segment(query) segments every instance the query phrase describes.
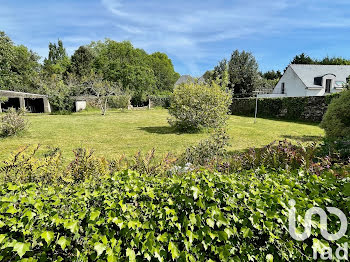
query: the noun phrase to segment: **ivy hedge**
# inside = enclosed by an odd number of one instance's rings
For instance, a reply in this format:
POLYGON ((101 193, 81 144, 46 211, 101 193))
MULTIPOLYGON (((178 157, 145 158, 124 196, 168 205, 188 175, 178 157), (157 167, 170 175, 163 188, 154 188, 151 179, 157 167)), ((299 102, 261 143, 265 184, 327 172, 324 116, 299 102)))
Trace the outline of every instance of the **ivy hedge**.
MULTIPOLYGON (((324 115, 333 98, 339 97, 339 94, 331 94, 333 95, 309 97, 296 97, 274 98, 258 98, 258 117, 277 118, 289 120, 304 121, 317 122, 321 122, 324 115)), ((233 99, 231 106, 231 112, 233 115, 254 116, 255 112, 256 102, 256 98, 244 98, 242 99, 233 99)))
MULTIPOLYGON (((349 180, 337 178, 333 175, 324 174, 320 176, 306 174, 302 172, 266 172, 263 168, 257 171, 249 171, 238 174, 222 175, 205 171, 170 177, 158 177, 140 174, 130 171, 120 172, 99 180, 90 180, 69 186, 43 185, 39 183, 15 184, 9 183, 0 185, 0 260, 7 261, 211 261, 312 261, 312 247, 316 250, 329 246, 335 249, 350 240, 349 228, 345 237, 338 241, 324 241, 320 233, 320 224, 317 217, 313 217, 312 237, 303 242, 294 241, 289 235, 288 228, 289 200, 296 200, 297 221, 301 222, 299 215, 303 217, 307 209, 314 205, 323 208, 327 206, 339 207, 346 215, 350 210, 350 191, 349 180)), ((328 223, 328 232, 333 233, 339 229, 338 221, 332 218, 328 223)))

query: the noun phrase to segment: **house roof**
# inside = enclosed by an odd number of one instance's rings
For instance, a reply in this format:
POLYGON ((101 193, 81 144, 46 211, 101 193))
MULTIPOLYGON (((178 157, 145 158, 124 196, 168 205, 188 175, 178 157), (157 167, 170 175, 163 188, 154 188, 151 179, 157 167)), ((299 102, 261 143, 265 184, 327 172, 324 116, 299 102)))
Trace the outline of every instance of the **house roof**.
POLYGON ((317 77, 322 77, 326 75, 331 74, 335 75, 335 81, 341 81, 345 83, 347 78, 350 76, 350 65, 317 65, 291 64, 290 66, 293 70, 307 87, 319 87, 314 85, 314 78, 317 77))
POLYGON ((188 75, 182 75, 177 81, 175 84, 175 86, 185 83, 189 83, 187 82, 194 83, 195 81, 195 80, 192 76, 188 75))

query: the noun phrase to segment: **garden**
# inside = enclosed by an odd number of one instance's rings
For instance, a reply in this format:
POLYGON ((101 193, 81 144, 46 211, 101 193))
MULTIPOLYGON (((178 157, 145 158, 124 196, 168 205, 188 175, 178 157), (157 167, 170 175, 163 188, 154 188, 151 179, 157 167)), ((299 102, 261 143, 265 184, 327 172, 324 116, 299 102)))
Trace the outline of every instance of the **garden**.
MULTIPOLYGON (((292 239, 289 223, 293 220, 296 225, 295 234, 302 234, 307 224, 305 215, 312 206, 322 209, 333 206, 348 215, 350 211, 349 110, 349 91, 345 91, 331 103, 320 127, 315 124, 289 122, 259 118, 255 124, 253 118, 229 116, 230 94, 214 81, 212 84, 184 84, 174 89, 169 110, 161 109, 133 111, 114 110, 102 115, 95 110, 67 115, 30 115, 12 110, 1 116, 2 125, 0 177, 0 259, 6 261, 311 261, 315 258, 331 259, 336 257, 337 250, 346 251, 340 255, 345 259, 350 233, 348 228, 339 239, 324 240, 324 225, 318 216, 312 216, 310 236, 304 242, 292 239)), ((340 230, 340 220, 330 213, 326 230, 332 235, 340 230)))

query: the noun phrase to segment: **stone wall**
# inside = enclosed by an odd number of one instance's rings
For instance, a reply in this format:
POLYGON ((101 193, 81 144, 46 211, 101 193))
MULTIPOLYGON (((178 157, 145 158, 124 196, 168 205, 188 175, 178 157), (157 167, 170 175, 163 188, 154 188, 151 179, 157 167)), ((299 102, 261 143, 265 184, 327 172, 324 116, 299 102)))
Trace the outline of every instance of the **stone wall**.
MULTIPOLYGON (((258 98, 258 117, 267 118, 276 118, 290 120, 314 122, 321 122, 323 117, 332 99, 339 97, 339 94, 324 96, 302 97, 269 98, 258 98)), ((233 99, 231 107, 231 113, 234 115, 241 115, 254 117, 255 112, 256 98, 248 98, 246 99, 233 99)))

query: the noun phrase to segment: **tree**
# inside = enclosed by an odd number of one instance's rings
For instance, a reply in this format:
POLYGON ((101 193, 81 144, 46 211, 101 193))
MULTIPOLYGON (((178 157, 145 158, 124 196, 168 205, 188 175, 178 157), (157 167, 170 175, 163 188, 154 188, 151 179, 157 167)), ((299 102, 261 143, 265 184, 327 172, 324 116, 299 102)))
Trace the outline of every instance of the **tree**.
POLYGON ((111 97, 119 93, 120 93, 121 88, 119 87, 121 86, 116 83, 104 80, 103 76, 92 71, 89 76, 85 77, 83 81, 85 88, 89 91, 96 96, 97 102, 101 110, 102 115, 105 115, 107 111, 108 101, 111 97))
POLYGON ((249 52, 241 51, 235 50, 232 54, 229 63, 228 73, 230 82, 229 87, 233 90, 234 94, 241 94, 249 96, 256 89, 256 85, 258 77, 258 65, 253 55, 249 52))
POLYGON ((55 74, 62 75, 67 72, 68 69, 70 65, 70 60, 68 56, 61 40, 58 40, 58 44, 49 42, 49 51, 48 58, 44 58, 44 65, 43 70, 47 73, 45 74, 49 75, 55 74))
POLYGON ((16 46, 11 40, 4 32, 0 32, 0 88, 17 91, 21 91, 28 92, 32 91, 36 89, 35 82, 34 80, 40 69, 40 65, 38 61, 40 57, 39 56, 22 45, 16 46))
POLYGON ((166 54, 158 52, 151 54, 150 57, 150 66, 153 71, 156 80, 155 84, 158 91, 168 91, 172 92, 174 87, 175 82, 180 78, 180 76, 176 71, 175 73, 174 67, 171 60, 170 60, 166 54))
POLYGON ((291 62, 291 64, 315 64, 315 61, 307 55, 304 53, 299 54, 301 55, 296 55, 291 62))
POLYGON ((69 71, 71 72, 80 78, 89 75, 93 67, 93 63, 95 58, 92 50, 88 47, 84 46, 80 46, 74 53, 71 58, 71 63, 69 71))
POLYGON ((277 71, 271 70, 272 71, 268 71, 264 73, 261 73, 261 76, 265 79, 270 80, 274 80, 278 79, 279 80, 282 76, 281 72, 278 69, 277 71))

